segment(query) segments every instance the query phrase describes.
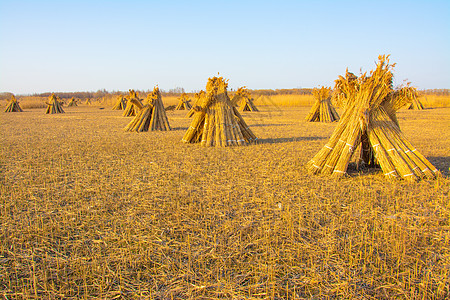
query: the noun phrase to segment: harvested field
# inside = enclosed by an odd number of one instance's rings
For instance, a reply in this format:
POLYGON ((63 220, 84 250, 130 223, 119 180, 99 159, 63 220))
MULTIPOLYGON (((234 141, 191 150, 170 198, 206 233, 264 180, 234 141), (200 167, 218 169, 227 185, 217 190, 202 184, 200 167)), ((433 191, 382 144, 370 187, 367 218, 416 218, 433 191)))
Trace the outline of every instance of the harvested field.
POLYGON ((0 295, 5 299, 262 299, 325 299, 329 298, 366 299, 444 299, 450 296, 450 207, 449 200, 450 178, 450 108, 427 109, 422 111, 400 110, 397 115, 403 132, 410 141, 444 175, 434 180, 423 180, 416 183, 386 179, 380 170, 359 173, 355 170, 350 177, 339 180, 308 174, 304 166, 327 141, 337 123, 313 123, 304 121, 310 107, 276 107, 259 105, 260 113, 241 113, 260 143, 242 147, 212 148, 182 143, 182 138, 192 120, 182 111, 167 112, 172 131, 135 133, 122 130, 131 120, 122 116, 122 112, 96 106, 66 107, 65 114, 45 115, 43 109, 26 110, 19 114, 2 114, 0 120, 0 278, 0 295))

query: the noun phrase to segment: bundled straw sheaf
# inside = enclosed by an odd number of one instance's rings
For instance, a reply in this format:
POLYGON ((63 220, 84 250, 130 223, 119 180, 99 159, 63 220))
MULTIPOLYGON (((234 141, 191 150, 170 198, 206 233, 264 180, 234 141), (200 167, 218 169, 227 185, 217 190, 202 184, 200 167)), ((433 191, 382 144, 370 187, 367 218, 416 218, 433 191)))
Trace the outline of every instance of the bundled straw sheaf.
POLYGON ((8 103, 6 107, 5 112, 23 112, 23 111, 14 95, 13 96, 12 94, 11 99, 8 103))
POLYGON ((53 114, 64 113, 61 103, 58 99, 56 95, 53 92, 49 98, 48 102, 46 102, 47 105, 46 114, 53 114))
POLYGON ((193 121, 183 137, 183 142, 190 143, 199 143, 203 146, 222 146, 243 145, 255 141, 256 137, 247 125, 237 109, 232 104, 227 93, 227 89, 228 83, 220 77, 209 78, 206 88, 206 97, 203 97, 196 107, 193 121))
POLYGON ((438 171, 426 158, 415 149, 401 132, 395 117, 396 99, 393 95, 392 82, 393 75, 391 71, 393 65, 389 64, 389 56, 379 56, 379 61, 375 70, 371 72, 369 76, 363 75, 356 80, 357 92, 351 93, 346 99, 347 107, 339 123, 327 144, 308 162, 307 167, 312 173, 329 174, 333 177, 339 178, 346 174, 347 168, 352 156, 361 143, 361 160, 368 165, 376 159, 387 178, 402 178, 412 181, 422 178, 435 178, 438 171))
POLYGON ((338 107, 345 109, 347 104, 347 99, 348 99, 357 92, 359 87, 358 82, 358 77, 346 69, 345 77, 339 75, 339 78, 335 82, 335 86, 331 97, 332 103, 338 107))
POLYGON ((325 87, 321 87, 320 89, 314 88, 313 91, 313 96, 316 100, 314 104, 306 118, 306 121, 313 122, 333 122, 339 120, 339 116, 335 109, 331 103, 331 88, 325 87))
POLYGON ((139 106, 143 106, 141 101, 138 96, 137 92, 134 92, 136 91, 130 89, 127 98, 126 106, 122 115, 126 117, 133 116, 135 116, 137 113, 139 109, 139 106), (138 103, 141 105, 136 106, 137 104, 138 103))
POLYGON ((254 104, 254 99, 252 98, 250 93, 246 87, 241 87, 240 86, 233 97, 231 103, 232 101, 233 106, 238 106, 240 112, 247 111, 259 111, 254 104))
POLYGON ((191 117, 195 114, 196 110, 194 108, 199 106, 199 105, 203 100, 206 96, 206 95, 205 91, 201 90, 200 92, 194 94, 194 102, 187 115, 187 117, 191 117))
POLYGON ((78 106, 77 101, 73 96, 69 101, 68 103, 68 107, 78 106))
POLYGON ((171 130, 161 97, 161 94, 158 87, 155 87, 152 93, 148 95, 147 100, 144 106, 139 99, 135 97, 130 100, 138 111, 137 115, 134 118, 125 128, 125 131, 131 131, 140 132, 160 130, 163 131, 171 130))
POLYGON ((117 98, 116 102, 112 108, 112 110, 124 110, 126 106, 127 102, 126 98, 122 95, 118 95, 117 98))
POLYGON ((178 105, 175 108, 175 110, 190 110, 192 107, 191 103, 190 105, 191 100, 190 100, 188 95, 186 93, 182 93, 179 99, 178 105))

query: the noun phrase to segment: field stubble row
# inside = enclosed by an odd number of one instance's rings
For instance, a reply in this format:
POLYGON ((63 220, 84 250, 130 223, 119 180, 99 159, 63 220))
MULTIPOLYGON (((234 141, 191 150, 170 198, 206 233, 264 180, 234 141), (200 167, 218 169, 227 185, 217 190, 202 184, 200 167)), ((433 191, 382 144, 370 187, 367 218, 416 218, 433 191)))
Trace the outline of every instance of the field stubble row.
POLYGON ((450 109, 399 112, 400 126, 410 140, 445 175, 435 180, 410 184, 400 181, 386 181, 380 172, 358 174, 338 181, 325 177, 307 175, 303 165, 324 145, 336 125, 304 122, 308 108, 263 108, 260 113, 243 115, 261 142, 246 147, 206 148, 181 143, 181 139, 191 120, 184 118, 185 112, 169 112, 168 117, 173 130, 169 132, 127 133, 122 130, 130 119, 121 117, 121 112, 84 106, 66 109, 66 114, 48 116, 37 110, 2 115, 0 122, 0 275, 0 294, 8 298, 153 298, 157 299, 186 298, 260 298, 289 299, 338 297, 343 298, 444 298, 449 295, 450 256, 449 235, 449 164, 450 134, 448 130, 450 109))

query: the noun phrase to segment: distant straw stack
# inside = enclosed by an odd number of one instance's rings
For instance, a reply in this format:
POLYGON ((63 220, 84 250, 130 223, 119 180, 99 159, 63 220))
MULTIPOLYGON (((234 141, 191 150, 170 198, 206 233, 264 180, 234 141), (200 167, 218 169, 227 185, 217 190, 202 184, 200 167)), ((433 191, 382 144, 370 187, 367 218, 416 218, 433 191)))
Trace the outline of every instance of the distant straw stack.
POLYGON ((194 96, 194 102, 192 106, 187 115, 187 117, 192 117, 195 113, 196 112, 194 108, 198 106, 203 100, 206 96, 206 95, 205 91, 201 90, 199 93, 195 93, 194 96))
POLYGON ((147 101, 145 105, 142 104, 140 100, 136 97, 134 97, 130 100, 139 111, 131 122, 125 127, 125 131, 131 131, 140 132, 160 130, 163 131, 171 130, 161 97, 161 94, 158 87, 155 87, 152 93, 147 97, 147 101))
MULTIPOLYGON (((420 178, 435 178, 438 171, 428 160, 413 147, 400 130, 398 124, 393 120, 392 115, 388 110, 394 110, 397 106, 392 87, 393 77, 391 70, 393 65, 389 64, 389 56, 379 56, 379 61, 375 70, 367 77, 365 73, 356 81, 357 91, 346 99, 347 107, 339 123, 327 144, 308 162, 307 167, 309 171, 315 174, 328 174, 334 177, 339 178, 345 175, 352 156, 359 145, 366 141, 366 146, 362 145, 362 152, 368 153, 372 151, 386 178, 403 178, 409 181, 414 181, 420 178)), ((360 155, 366 164, 370 163, 370 155, 360 155)))
POLYGON ((73 96, 69 101, 68 103, 68 107, 70 107, 77 106, 77 102, 73 96))
POLYGON ((321 87, 320 89, 314 88, 313 91, 313 96, 316 100, 314 104, 306 118, 306 121, 313 122, 333 122, 339 120, 339 116, 335 109, 331 103, 331 88, 325 87, 321 87))
POLYGON ((251 111, 255 112, 259 111, 254 104, 254 99, 252 98, 250 93, 246 87, 244 87, 246 86, 238 88, 238 89, 233 97, 231 103, 232 101, 233 106, 237 106, 240 108, 238 109, 240 112, 247 111, 251 111))
POLYGON ((118 95, 117 98, 115 105, 113 106, 112 110, 124 110, 126 106, 127 101, 123 95, 118 95))
POLYGON ((12 95, 11 98, 6 107, 5 112, 23 112, 22 108, 20 107, 19 103, 16 99, 14 95, 12 95))
POLYGON ((126 117, 133 116, 135 116, 137 113, 139 109, 136 105, 137 102, 139 102, 141 107, 143 106, 141 101, 138 96, 137 92, 134 92, 136 91, 130 89, 129 91, 129 95, 127 97, 127 101, 126 106, 122 115, 126 117))
POLYGON ((413 110, 424 110, 424 106, 423 105, 419 99, 419 94, 415 88, 408 86, 402 89, 402 97, 406 99, 405 102, 409 103, 408 109, 413 110))
POLYGON ((347 100, 351 97, 357 92, 358 88, 357 81, 358 77, 346 69, 345 77, 341 76, 335 81, 335 86, 332 93, 331 98, 332 103, 337 107, 345 109, 347 104, 347 100))
POLYGON ((46 114, 53 114, 64 113, 64 111, 57 97, 53 92, 49 98, 48 102, 46 102, 47 105, 46 114))
POLYGON ((87 98, 85 102, 85 105, 91 105, 92 103, 90 98, 87 98))
POLYGON ((186 93, 182 93, 179 99, 178 105, 175 108, 175 110, 190 110, 192 107, 191 103, 190 105, 191 100, 190 100, 188 95, 186 93))
POLYGON ((256 137, 247 125, 238 111, 232 104, 228 96, 227 91, 228 83, 220 77, 209 78, 206 88, 207 94, 198 105, 194 109, 196 110, 193 121, 183 137, 183 142, 190 143, 199 143, 203 146, 222 146, 243 145, 255 141, 256 137))

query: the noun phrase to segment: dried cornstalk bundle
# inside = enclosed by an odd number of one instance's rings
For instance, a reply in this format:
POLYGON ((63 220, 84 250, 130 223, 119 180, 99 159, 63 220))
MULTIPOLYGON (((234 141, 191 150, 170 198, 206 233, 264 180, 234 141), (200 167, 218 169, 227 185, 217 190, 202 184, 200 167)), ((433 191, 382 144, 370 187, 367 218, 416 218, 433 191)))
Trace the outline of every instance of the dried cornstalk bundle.
POLYGON ((196 112, 194 108, 195 107, 196 107, 203 101, 202 99, 207 96, 206 95, 205 91, 201 90, 199 93, 195 93, 194 98, 194 102, 192 106, 187 115, 187 117, 192 117, 195 113, 196 112))
POLYGON ((91 105, 92 103, 90 98, 87 98, 85 102, 85 105, 91 105))
POLYGON ((69 107, 76 106, 77 106, 77 102, 73 96, 69 101, 68 104, 69 107))
POLYGON ((148 95, 146 104, 144 106, 141 102, 137 97, 134 97, 130 100, 133 104, 139 111, 134 118, 125 128, 126 131, 131 131, 140 132, 160 130, 163 131, 171 130, 163 103, 162 101, 161 94, 158 87, 155 87, 152 93, 148 95))
POLYGON ((127 101, 123 95, 118 95, 117 98, 115 105, 113 106, 112 110, 124 110, 126 106, 127 101))
POLYGON ((396 101, 392 94, 392 71, 393 65, 389 64, 389 56, 379 56, 379 61, 375 70, 368 76, 363 75, 357 80, 358 90, 347 99, 347 107, 339 123, 328 142, 307 164, 308 170, 316 174, 329 174, 338 178, 346 174, 348 165, 357 147, 361 144, 361 158, 366 164, 370 164, 370 153, 374 154, 375 158, 382 169, 387 178, 402 178, 412 181, 422 178, 435 178, 438 171, 429 161, 412 146, 402 133, 397 123, 392 119, 392 112, 388 112, 386 108, 394 110, 396 106, 392 101, 396 101))
POLYGON ((247 125, 237 109, 232 104, 228 96, 227 91, 228 83, 220 77, 209 78, 206 88, 206 97, 202 98, 198 105, 194 107, 195 111, 194 118, 190 126, 183 137, 183 142, 190 143, 199 143, 203 146, 221 146, 244 145, 251 142, 256 141, 256 137, 247 125))
POLYGON ((175 108, 175 110, 190 110, 192 107, 191 103, 190 105, 191 100, 190 100, 188 95, 186 93, 182 93, 179 99, 178 105, 175 108))
POLYGON ((142 103, 137 94, 135 91, 130 89, 127 98, 126 106, 122 115, 126 117, 131 116, 135 116, 137 113, 139 109, 139 108, 136 107, 136 101, 131 101, 134 99, 136 99, 143 107, 142 103))
POLYGON ((46 114, 51 114, 64 113, 64 111, 62 107, 60 102, 54 93, 53 92, 49 98, 48 102, 46 102, 47 105, 46 114))
POLYGON ((306 118, 306 121, 313 122, 333 122, 339 120, 339 116, 335 109, 331 103, 331 88, 325 87, 321 87, 320 89, 314 88, 313 91, 313 95, 316 100, 314 104, 306 118))
POLYGON ((23 111, 19 104, 14 95, 13 94, 10 101, 9 101, 5 110, 5 112, 23 112, 23 111))

